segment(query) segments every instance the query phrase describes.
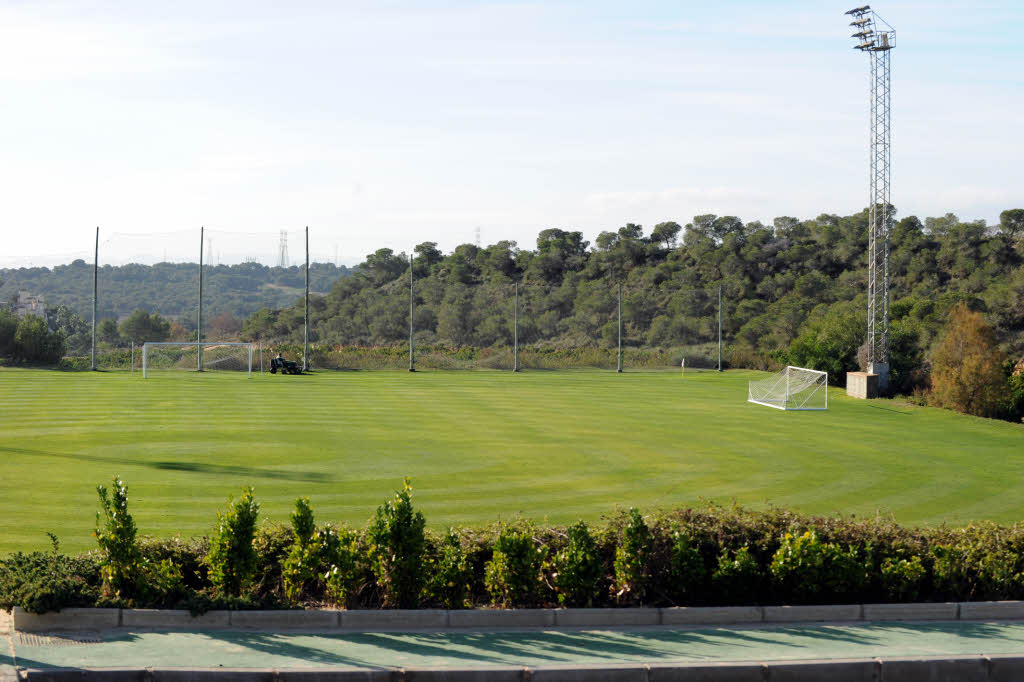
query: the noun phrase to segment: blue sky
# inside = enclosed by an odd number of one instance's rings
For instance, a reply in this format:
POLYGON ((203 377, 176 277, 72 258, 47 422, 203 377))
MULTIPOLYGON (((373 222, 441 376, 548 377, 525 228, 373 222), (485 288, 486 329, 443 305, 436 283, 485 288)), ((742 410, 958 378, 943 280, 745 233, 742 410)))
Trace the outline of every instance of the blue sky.
MULTIPOLYGON (((0 0, 0 228, 0 264, 24 264, 86 253, 96 224, 104 234, 166 232, 206 227, 268 235, 257 239, 273 251, 278 230, 311 226, 313 256, 355 263, 380 245, 403 251, 424 240, 438 241, 444 250, 472 240, 478 226, 484 243, 510 238, 529 248, 545 226, 581 230, 590 238, 628 222, 688 221, 698 213, 734 214, 745 220, 855 212, 867 204, 867 57, 852 49, 845 2, 429 2, 61 2, 0 0)), ((874 7, 898 31, 894 62, 894 201, 901 215, 946 213, 996 222, 1001 209, 1024 206, 1024 46, 1024 2, 891 2, 874 7)))

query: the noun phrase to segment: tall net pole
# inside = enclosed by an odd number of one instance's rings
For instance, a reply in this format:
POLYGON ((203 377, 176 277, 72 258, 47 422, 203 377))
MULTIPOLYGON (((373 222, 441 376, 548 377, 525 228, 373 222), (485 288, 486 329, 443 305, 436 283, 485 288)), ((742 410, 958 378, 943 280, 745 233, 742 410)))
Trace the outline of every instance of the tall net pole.
POLYGON ((891 205, 891 52, 895 42, 895 30, 867 6, 850 10, 847 14, 855 17, 851 24, 857 31, 851 35, 859 41, 855 48, 868 54, 870 65, 870 161, 869 180, 870 184, 869 211, 867 343, 868 357, 868 372, 878 375, 878 388, 881 393, 887 391, 889 382, 889 277, 890 234, 893 219, 891 205))
POLYGON ((617 372, 619 373, 623 372, 622 342, 622 286, 620 282, 617 289, 617 301, 618 333, 617 367, 617 372))
POLYGON ((97 321, 98 299, 98 256, 99 234, 99 228, 97 225, 96 229, 94 259, 93 286, 92 313, 91 348, 91 371, 97 371, 97 321))
POLYGON ((201 227, 200 236, 199 263, 198 303, 197 314, 197 371, 203 372, 202 327, 203 280, 203 255, 204 233, 204 227, 201 227))
POLYGON ((722 288, 720 284, 718 288, 718 367, 718 371, 722 372, 722 288))
POLYGON ((518 320, 519 298, 519 282, 515 281, 515 288, 514 311, 514 361, 513 372, 519 372, 519 365, 518 361, 519 357, 518 350, 518 320))
POLYGON ((413 279, 413 256, 410 252, 409 261, 409 277, 410 281, 409 290, 409 307, 410 311, 409 318, 409 372, 416 372, 414 362, 415 358, 414 353, 414 313, 415 307, 414 302, 413 279))
POLYGON ((305 231, 305 284, 304 307, 304 340, 303 363, 303 371, 307 371, 309 368, 308 356, 309 358, 309 231, 307 225, 305 231))

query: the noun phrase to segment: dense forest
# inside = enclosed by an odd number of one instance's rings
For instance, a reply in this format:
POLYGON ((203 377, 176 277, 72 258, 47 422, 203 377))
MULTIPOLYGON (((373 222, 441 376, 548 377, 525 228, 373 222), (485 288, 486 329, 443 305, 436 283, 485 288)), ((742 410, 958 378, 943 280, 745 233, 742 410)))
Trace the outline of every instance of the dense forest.
MULTIPOLYGON (((591 246, 579 232, 548 228, 539 234, 535 249, 521 249, 506 240, 482 249, 467 243, 444 255, 429 241, 415 247, 413 271, 417 343, 469 347, 507 346, 512 344, 515 288, 519 282, 518 323, 520 344, 565 348, 617 346, 617 293, 621 283, 624 345, 628 348, 706 347, 717 339, 718 287, 722 293, 722 330, 727 346, 727 362, 735 366, 768 366, 785 361, 826 370, 836 378, 862 364, 858 354, 866 334, 866 280, 867 210, 851 216, 824 214, 808 221, 780 216, 770 226, 729 216, 699 215, 684 227, 673 221, 657 224, 648 232, 635 223, 599 235, 591 246)), ((957 303, 984 314, 1003 353, 1015 359, 1024 355, 1024 209, 1004 210, 999 225, 962 221, 951 214, 924 220, 912 215, 894 223, 891 238, 891 340, 894 389, 907 393, 926 379, 929 355, 957 303)), ((312 302, 312 338, 326 345, 385 345, 401 343, 408 336, 408 256, 384 248, 368 256, 353 276, 338 280, 328 295, 312 302)), ((300 341, 302 334, 302 311, 299 303, 290 309, 258 311, 245 322, 243 333, 247 339, 300 341)))
MULTIPOLYGON (((139 307, 194 327, 198 286, 198 265, 194 263, 164 263, 152 265, 132 264, 119 266, 103 265, 98 272, 98 317, 122 320, 139 307)), ((214 316, 223 313, 244 317, 263 307, 276 308, 291 305, 304 287, 303 267, 270 267, 256 263, 204 266, 204 307, 214 316)), ((84 318, 92 319, 93 264, 79 259, 69 264, 49 268, 43 267, 0 269, 0 301, 11 302, 20 289, 43 297, 49 307, 65 305, 84 318)), ((313 262, 310 267, 310 287, 313 292, 327 293, 338 278, 349 273, 348 267, 313 262)))

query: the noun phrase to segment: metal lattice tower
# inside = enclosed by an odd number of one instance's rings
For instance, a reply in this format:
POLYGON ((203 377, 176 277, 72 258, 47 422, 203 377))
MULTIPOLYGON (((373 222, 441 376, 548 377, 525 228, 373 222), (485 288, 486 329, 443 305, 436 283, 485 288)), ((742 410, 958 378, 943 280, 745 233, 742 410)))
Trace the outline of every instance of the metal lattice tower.
POLYGON ((279 267, 284 268, 289 267, 289 261, 287 239, 287 231, 281 229, 280 233, 279 254, 279 259, 278 263, 279 267))
POLYGON ((870 183, 868 266, 868 371, 878 375, 879 389, 883 393, 888 389, 889 369, 889 268, 890 234, 893 218, 891 199, 891 77, 890 54, 895 44, 895 30, 868 6, 862 6, 846 12, 854 18, 850 25, 857 31, 851 36, 859 41, 855 48, 868 54, 870 61, 870 183))

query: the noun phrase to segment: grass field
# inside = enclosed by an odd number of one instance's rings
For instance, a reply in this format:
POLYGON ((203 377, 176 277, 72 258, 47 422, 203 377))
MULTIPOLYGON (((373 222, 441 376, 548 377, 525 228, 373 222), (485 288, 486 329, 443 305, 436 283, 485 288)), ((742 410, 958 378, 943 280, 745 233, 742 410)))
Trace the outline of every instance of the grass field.
POLYGON ((319 519, 363 523, 407 474, 414 480, 414 498, 432 526, 486 522, 515 515, 556 522, 598 518, 618 505, 648 508, 697 503, 701 498, 760 507, 773 503, 816 513, 892 514, 901 522, 915 524, 959 523, 976 519, 1013 521, 1024 518, 1024 427, 887 401, 854 401, 832 388, 828 412, 784 412, 745 403, 748 372, 705 373, 523 372, 346 372, 297 377, 172 373, 143 380, 140 375, 0 369, 0 552, 47 547, 46 531, 56 532, 67 550, 91 548, 97 486, 118 473, 127 481, 139 532, 156 535, 207 533, 214 526, 216 510, 244 485, 254 485, 264 517, 285 521, 296 496, 310 496, 319 519))

